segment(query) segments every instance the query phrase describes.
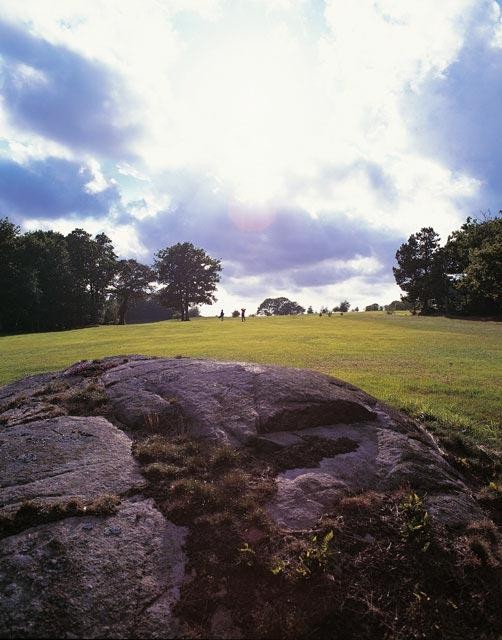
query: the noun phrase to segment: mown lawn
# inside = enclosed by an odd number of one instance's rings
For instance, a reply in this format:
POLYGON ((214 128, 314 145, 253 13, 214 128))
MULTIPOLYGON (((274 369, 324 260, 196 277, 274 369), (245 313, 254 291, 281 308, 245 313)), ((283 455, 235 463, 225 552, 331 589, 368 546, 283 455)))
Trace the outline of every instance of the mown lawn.
POLYGON ((228 360, 242 360, 314 369, 349 381, 382 400, 414 414, 436 419, 486 444, 500 447, 502 426, 502 323, 415 317, 408 315, 388 315, 384 313, 349 313, 345 315, 260 318, 249 318, 244 324, 238 319, 201 318, 187 323, 172 321, 142 325, 108 326, 61 332, 0 337, 0 384, 5 383, 28 374, 59 369, 79 360, 119 354, 180 355, 228 360))

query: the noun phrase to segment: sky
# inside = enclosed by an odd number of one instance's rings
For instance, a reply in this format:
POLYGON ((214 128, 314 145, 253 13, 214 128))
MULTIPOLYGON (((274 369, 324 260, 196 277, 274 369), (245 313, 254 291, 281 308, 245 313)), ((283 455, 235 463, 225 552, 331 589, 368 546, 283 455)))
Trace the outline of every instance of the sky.
POLYGON ((483 0, 189 0, 0 0, 0 217, 8 217, 24 231, 41 228, 68 232, 79 226, 92 233, 106 232, 120 256, 152 264, 155 252, 177 242, 190 241, 222 261, 223 270, 215 306, 202 308, 205 315, 246 307, 251 314, 265 297, 285 296, 307 307, 334 306, 346 298, 354 307, 400 299, 392 272, 397 247, 420 228, 432 225, 444 240, 469 217, 502 208, 502 16, 498 1, 483 0))

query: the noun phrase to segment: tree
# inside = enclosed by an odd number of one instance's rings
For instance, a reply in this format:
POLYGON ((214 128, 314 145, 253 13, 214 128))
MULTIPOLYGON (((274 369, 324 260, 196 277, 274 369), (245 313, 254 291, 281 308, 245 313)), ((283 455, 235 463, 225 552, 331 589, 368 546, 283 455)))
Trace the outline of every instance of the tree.
POLYGON ((378 303, 375 303, 368 305, 365 307, 365 311, 371 312, 374 311, 378 311, 380 310, 380 306, 378 303))
POLYGON ((268 316, 275 315, 295 315, 302 314, 306 311, 302 306, 297 303, 292 301, 285 297, 279 297, 277 298, 267 298, 261 303, 257 311, 257 315, 264 315, 268 316))
POLYGON ((6 218, 0 220, 0 329, 9 331, 20 329, 19 305, 20 301, 20 293, 19 289, 24 280, 21 274, 21 266, 19 257, 20 245, 20 229, 6 218))
POLYGON ((307 314, 309 314, 310 315, 314 313, 312 306, 310 305, 307 310, 307 314))
POLYGON ((449 237, 445 247, 445 256, 446 268, 451 279, 448 291, 450 309, 458 312, 477 313, 500 313, 502 309, 502 219, 500 211, 497 217, 491 218, 486 217, 481 221, 469 218, 460 229, 452 233, 449 237))
POLYGON ((73 286, 70 298, 73 316, 73 326, 92 324, 96 324, 102 320, 107 291, 111 283, 117 268, 117 259, 110 239, 104 234, 97 234, 93 240, 91 235, 82 229, 74 229, 66 238, 70 259, 70 267, 73 273, 73 286))
POLYGON ((346 299, 339 304, 339 306, 333 308, 334 313, 335 312, 340 312, 344 313, 349 311, 351 305, 350 304, 346 299))
POLYGON ((384 309, 387 311, 406 311, 411 309, 410 304, 405 300, 395 300, 390 303, 391 304, 385 305, 384 309))
POLYGON ((235 318, 241 317, 240 316, 240 311, 236 310, 235 309, 232 313, 232 317, 235 318))
POLYGON ((155 278, 155 274, 151 268, 138 262, 132 258, 127 260, 120 260, 117 264, 116 272, 113 280, 109 288, 113 298, 118 302, 118 320, 119 324, 124 325, 127 311, 138 301, 146 298, 148 294, 153 290, 151 283, 155 278))
POLYGON ((393 269, 396 282, 407 294, 406 299, 410 304, 414 313, 418 310, 425 314, 432 310, 444 308, 445 284, 444 253, 439 246, 439 235, 430 227, 424 228, 410 236, 407 242, 402 244, 396 253, 396 259, 399 265, 393 269))
POLYGON ((203 249, 197 248, 191 243, 183 242, 161 250, 155 256, 155 267, 158 281, 165 285, 159 293, 161 302, 167 307, 179 310, 182 321, 189 321, 189 306, 201 304, 211 304, 216 301, 214 294, 221 270, 221 261, 210 257, 203 249))
POLYGON ((72 327, 71 316, 68 303, 73 285, 73 280, 65 237, 59 232, 38 230, 24 234, 21 239, 21 248, 20 261, 26 278, 25 291, 21 305, 25 315, 24 328, 30 330, 41 331, 66 329, 72 327))

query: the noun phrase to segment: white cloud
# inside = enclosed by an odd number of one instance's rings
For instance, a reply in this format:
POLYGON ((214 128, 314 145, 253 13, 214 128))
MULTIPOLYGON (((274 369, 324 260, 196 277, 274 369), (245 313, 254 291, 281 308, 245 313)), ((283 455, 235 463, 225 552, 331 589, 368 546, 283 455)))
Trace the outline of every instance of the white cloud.
POLYGON ((129 163, 125 162, 117 163, 117 169, 118 173, 125 176, 129 176, 141 181, 147 182, 151 181, 149 177, 145 174, 140 171, 129 163))
MULTIPOLYGON (((262 213, 279 207, 304 208, 314 217, 341 214, 375 227, 407 235, 426 225, 432 225, 444 237, 463 220, 483 183, 470 175, 456 173, 438 159, 427 157, 416 148, 411 117, 403 108, 403 97, 411 92, 420 93, 423 82, 446 75, 473 30, 485 29, 494 47, 502 43, 500 9, 493 0, 421 0, 417 2, 398 0, 326 0, 324 15, 318 14, 316 20, 325 22, 322 29, 314 29, 303 13, 310 3, 290 0, 230 2, 207 0, 22 0, 1 0, 4 17, 26 25, 32 33, 106 64, 126 79, 138 98, 134 105, 124 105, 129 121, 142 123, 144 133, 134 147, 136 160, 125 159, 111 170, 100 158, 80 158, 94 173, 88 189, 96 193, 110 184, 113 172, 142 184, 121 187, 130 214, 140 222, 175 203, 176 188, 164 176, 184 171, 217 182, 244 231, 268 218, 262 213)), ((72 156, 71 150, 13 129, 0 113, 0 134, 11 141, 7 153, 19 161, 46 155, 72 156)), ((349 297, 354 286, 369 296, 363 281, 351 276, 343 287, 316 290, 314 304, 323 304, 322 296, 349 297)), ((112 237, 140 257, 147 250, 137 242, 130 226, 123 226, 112 237)), ((378 267, 368 258, 354 258, 353 272, 368 276, 378 267)), ((26 68, 19 68, 19 82, 44 82, 44 78, 26 68)), ((375 291, 375 298, 398 297, 388 283, 375 291)), ((242 287, 268 286, 265 281, 244 281, 242 287)), ((227 300, 237 303, 228 289, 227 300)))
POLYGON ((86 165, 81 167, 81 172, 90 171, 93 177, 85 186, 85 190, 89 193, 98 193, 105 190, 113 184, 113 182, 106 179, 102 172, 100 164, 97 159, 90 157, 87 161, 86 165))
POLYGON ((143 193, 139 199, 127 203, 126 208, 129 213, 137 220, 143 220, 146 218, 154 217, 161 211, 167 210, 171 202, 171 197, 167 194, 158 194, 151 191, 143 193))

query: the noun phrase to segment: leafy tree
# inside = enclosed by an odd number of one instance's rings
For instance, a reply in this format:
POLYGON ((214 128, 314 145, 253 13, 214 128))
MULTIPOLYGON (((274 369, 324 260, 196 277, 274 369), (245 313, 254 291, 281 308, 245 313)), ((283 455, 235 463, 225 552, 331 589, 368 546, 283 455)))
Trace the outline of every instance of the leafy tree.
POLYGON ((138 301, 146 298, 149 293, 153 290, 151 283, 155 278, 155 274, 151 268, 138 262, 132 258, 127 260, 120 260, 117 264, 116 272, 109 290, 118 304, 118 320, 119 324, 124 325, 127 311, 138 301))
POLYGON ((25 315, 24 328, 30 330, 39 331, 67 329, 72 326, 68 303, 72 289, 73 281, 68 251, 65 238, 62 234, 52 231, 43 231, 39 230, 23 234, 21 241, 20 263, 27 279, 25 285, 25 293, 22 304, 25 315))
POLYGON ((309 314, 310 315, 314 313, 312 306, 310 305, 307 310, 307 314, 309 314))
POLYGON ((191 318, 196 318, 201 316, 199 307, 195 306, 193 307, 191 307, 188 312, 188 317, 191 318))
POLYGON ((365 311, 371 312, 374 311, 379 311, 381 307, 380 306, 378 303, 375 303, 368 305, 365 307, 365 311))
POLYGON ((340 312, 344 313, 349 311, 351 305, 350 304, 347 300, 341 302, 338 306, 334 307, 333 310, 335 312, 340 312))
POLYGON ((182 321, 188 321, 190 305, 211 304, 216 300, 214 293, 216 286, 220 279, 221 261, 210 257, 203 249, 197 248, 191 243, 186 242, 176 244, 158 252, 155 257, 155 265, 158 281, 165 285, 159 293, 161 302, 167 307, 179 310, 182 321))
POLYGON ((396 254, 398 266, 393 268, 396 283, 407 293, 406 299, 410 304, 414 313, 419 310, 423 313, 427 313, 434 309, 442 309, 444 305, 445 288, 444 253, 439 246, 439 235, 430 227, 424 228, 410 236, 407 242, 402 244, 396 254))
POLYGON ((297 303, 292 301, 285 297, 279 297, 277 298, 267 298, 261 303, 257 311, 257 315, 264 315, 268 316, 275 315, 295 315, 302 314, 306 311, 302 306, 297 303))
POLYGON ((235 318, 241 317, 240 316, 240 312, 238 310, 234 310, 232 313, 232 317, 235 318))
POLYGON ((93 258, 89 275, 89 287, 91 306, 91 324, 95 324, 101 321, 107 290, 116 271, 117 265, 117 258, 111 240, 103 233, 96 235, 92 247, 92 256, 93 258))
POLYGON ((500 211, 497 217, 480 220, 468 218, 462 227, 450 235, 445 247, 445 256, 446 268, 451 279, 448 294, 450 302, 450 309, 458 312, 477 313, 500 313, 502 309, 502 219, 500 211))
POLYGON ((9 331, 20 329, 21 318, 19 317, 20 295, 19 288, 24 279, 21 274, 21 266, 19 257, 20 247, 20 228, 5 218, 0 219, 0 329, 9 331))
POLYGON ((93 240, 91 235, 82 229, 75 229, 66 237, 70 258, 70 263, 74 278, 74 285, 71 297, 71 303, 73 318, 73 326, 95 324, 102 320, 107 291, 115 274, 117 266, 117 261, 111 241, 105 234, 97 234, 93 240))

